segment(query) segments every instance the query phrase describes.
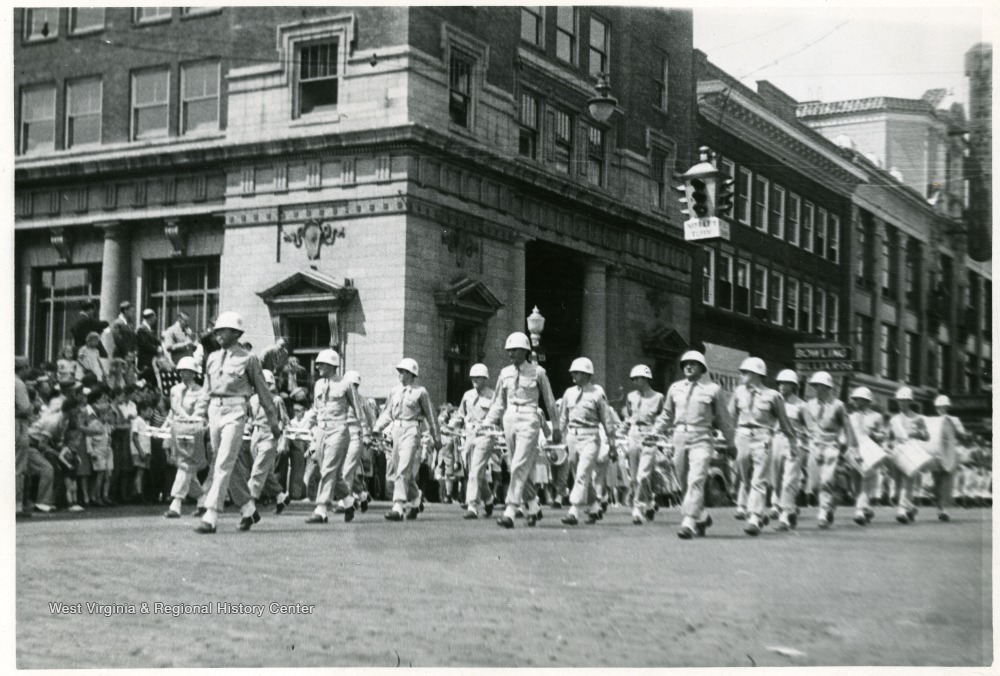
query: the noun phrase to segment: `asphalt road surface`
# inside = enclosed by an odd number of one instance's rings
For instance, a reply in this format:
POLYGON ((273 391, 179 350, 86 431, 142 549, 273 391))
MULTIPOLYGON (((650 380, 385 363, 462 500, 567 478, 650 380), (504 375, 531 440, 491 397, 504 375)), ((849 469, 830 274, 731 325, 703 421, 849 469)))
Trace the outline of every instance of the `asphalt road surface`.
POLYGON ((167 522, 154 507, 117 508, 78 515, 39 516, 17 525, 16 654, 18 668, 363 666, 602 667, 865 665, 988 666, 992 661, 991 510, 955 510, 951 524, 939 523, 927 508, 911 526, 896 525, 890 509, 880 507, 875 522, 863 528, 850 523, 850 510, 840 510, 833 530, 819 532, 808 509, 796 531, 748 538, 729 510, 714 510, 715 525, 704 539, 683 542, 674 535, 681 517, 676 509, 661 510, 652 524, 632 526, 627 509, 613 508, 597 526, 564 527, 551 509, 535 529, 502 530, 490 520, 464 521, 457 505, 430 505, 416 522, 386 523, 383 503, 346 525, 338 516, 325 526, 306 526, 307 507, 295 505, 279 517, 268 511, 250 533, 236 532, 237 515, 225 514, 214 537, 196 535, 192 516, 167 522), (86 603, 135 605, 135 614, 104 614, 86 603), (264 606, 260 613, 219 612, 219 603, 264 606), (182 604, 209 604, 213 614, 178 614, 182 604), (314 605, 310 613, 292 614, 270 603, 314 605), (50 603, 80 604, 81 614, 54 613, 50 603))

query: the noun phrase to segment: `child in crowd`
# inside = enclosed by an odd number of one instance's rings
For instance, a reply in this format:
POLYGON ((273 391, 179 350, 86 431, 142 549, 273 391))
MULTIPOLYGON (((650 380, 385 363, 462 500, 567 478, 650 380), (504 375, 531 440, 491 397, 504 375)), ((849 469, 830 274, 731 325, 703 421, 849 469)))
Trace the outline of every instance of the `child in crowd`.
POLYGON ((114 465, 113 453, 111 445, 111 427, 106 418, 109 413, 109 402, 105 388, 99 387, 90 391, 87 395, 87 406, 84 412, 82 431, 86 438, 88 453, 90 457, 93 471, 91 482, 91 505, 104 507, 114 505, 110 500, 110 478, 114 465))
POLYGON ((64 394, 69 393, 75 385, 77 380, 77 372, 79 365, 75 357, 76 349, 72 340, 66 340, 61 348, 56 368, 56 378, 61 390, 64 394))
POLYGON ((141 399, 137 405, 137 416, 131 421, 131 448, 132 464, 135 469, 134 476, 133 493, 137 502, 143 502, 143 486, 144 476, 149 467, 151 452, 151 443, 149 422, 152 416, 153 407, 148 399, 141 399))
POLYGON ((76 454, 75 472, 76 494, 79 498, 77 504, 81 507, 79 511, 83 511, 83 505, 91 504, 90 484, 93 476, 92 464, 87 447, 86 435, 83 430, 86 410, 85 399, 82 395, 78 398, 72 414, 72 419, 66 432, 64 444, 76 454))
POLYGON ((66 399, 63 405, 63 410, 67 424, 64 436, 64 443, 59 453, 59 460, 64 480, 65 493, 69 512, 77 512, 84 511, 78 500, 77 490, 79 462, 78 449, 80 445, 85 443, 77 422, 77 402, 73 399, 66 399))
POLYGON ((127 397, 124 388, 118 388, 111 391, 112 403, 108 410, 108 419, 112 427, 111 438, 114 465, 111 475, 111 483, 110 492, 112 500, 118 502, 126 502, 131 498, 129 482, 132 467, 130 445, 131 420, 135 415, 135 406, 127 397))
POLYGON ((86 338, 86 344, 80 347, 77 356, 77 360, 79 367, 77 374, 77 380, 82 380, 86 374, 93 374, 99 382, 103 383, 107 377, 107 364, 105 360, 101 358, 99 348, 101 341, 100 335, 95 332, 90 332, 86 338))

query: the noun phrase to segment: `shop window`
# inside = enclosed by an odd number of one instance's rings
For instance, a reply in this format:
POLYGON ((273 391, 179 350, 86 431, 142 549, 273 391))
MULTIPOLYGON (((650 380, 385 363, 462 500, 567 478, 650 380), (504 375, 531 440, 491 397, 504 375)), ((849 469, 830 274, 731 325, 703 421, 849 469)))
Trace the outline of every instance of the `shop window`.
POLYGON ((218 313, 220 281, 220 259, 216 257, 183 261, 160 261, 147 263, 147 277, 149 282, 146 288, 146 306, 155 310, 163 327, 169 326, 180 312, 185 312, 190 319, 192 329, 197 333, 203 332, 218 313))

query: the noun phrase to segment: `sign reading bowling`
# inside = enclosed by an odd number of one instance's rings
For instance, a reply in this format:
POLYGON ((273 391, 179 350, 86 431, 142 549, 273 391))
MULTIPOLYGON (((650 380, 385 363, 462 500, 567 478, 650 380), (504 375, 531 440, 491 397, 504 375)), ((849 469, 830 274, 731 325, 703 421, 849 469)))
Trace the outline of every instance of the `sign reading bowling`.
POLYGON ((851 347, 835 343, 797 343, 793 345, 794 353, 794 358, 797 370, 808 371, 850 372, 854 370, 853 356, 851 347))

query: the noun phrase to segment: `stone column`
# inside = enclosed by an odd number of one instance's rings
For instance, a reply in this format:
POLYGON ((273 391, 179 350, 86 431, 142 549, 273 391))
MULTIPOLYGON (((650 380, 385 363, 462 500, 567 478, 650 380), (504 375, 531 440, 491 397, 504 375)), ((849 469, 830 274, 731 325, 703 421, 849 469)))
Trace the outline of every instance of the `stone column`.
POLYGON ((897 316, 897 341, 896 348, 898 359, 898 379, 912 386, 905 376, 907 371, 905 343, 906 343, 907 325, 906 318, 907 314, 906 305, 906 269, 909 252, 909 236, 900 229, 897 233, 897 287, 896 294, 897 316))
POLYGON ((118 304, 128 298, 129 246, 128 234, 120 221, 97 224, 97 227, 103 232, 104 240, 102 267, 100 306, 100 318, 109 322, 114 321, 118 314, 118 304))
POLYGON ((888 236, 885 223, 882 219, 875 217, 874 226, 872 270, 873 280, 871 310, 873 337, 871 346, 872 352, 872 367, 873 375, 880 377, 883 360, 881 349, 881 337, 883 320, 882 285, 882 277, 884 264, 882 258, 882 248, 883 242, 888 236))
POLYGON ((527 333, 526 320, 527 314, 525 310, 526 304, 526 240, 517 237, 512 246, 511 277, 510 281, 509 310, 509 325, 507 331, 503 332, 502 341, 512 331, 521 331, 527 333))
POLYGON ((587 262, 584 273, 581 351, 581 355, 590 358, 594 366, 597 382, 605 382, 607 377, 607 263, 595 259, 587 262))
POLYGON ((622 289, 621 266, 611 265, 607 269, 607 286, 606 359, 607 372, 600 374, 600 380, 603 384, 610 400, 616 399, 621 388, 627 389, 628 384, 627 376, 632 364, 626 363, 623 349, 625 344, 621 338, 624 334, 624 324, 626 320, 626 310, 623 306, 622 289))

